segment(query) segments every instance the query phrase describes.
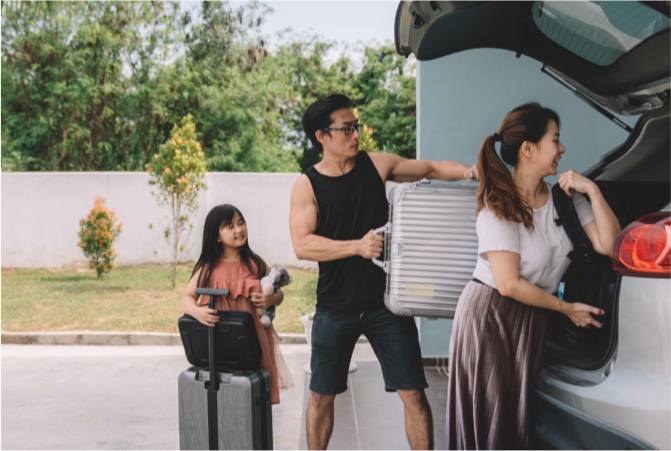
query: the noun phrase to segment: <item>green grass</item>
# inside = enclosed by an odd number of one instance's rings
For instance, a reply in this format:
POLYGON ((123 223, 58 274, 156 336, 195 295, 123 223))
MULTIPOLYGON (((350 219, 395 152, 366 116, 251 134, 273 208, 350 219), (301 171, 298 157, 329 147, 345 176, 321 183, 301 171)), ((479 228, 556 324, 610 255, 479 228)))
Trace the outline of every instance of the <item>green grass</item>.
MULTIPOLYGON (((96 331, 177 332, 177 320, 182 314, 180 305, 181 293, 188 282, 192 265, 179 266, 176 289, 171 286, 169 265, 143 265, 116 268, 101 281, 97 280, 93 270, 72 269, 58 270, 39 269, 35 270, 2 269, 2 330, 17 332, 88 330, 96 331)), ((293 283, 283 288, 285 299, 282 305, 278 307, 274 324, 278 333, 303 333, 303 328, 298 316, 314 311, 317 271, 310 269, 287 268, 293 279, 293 283)))

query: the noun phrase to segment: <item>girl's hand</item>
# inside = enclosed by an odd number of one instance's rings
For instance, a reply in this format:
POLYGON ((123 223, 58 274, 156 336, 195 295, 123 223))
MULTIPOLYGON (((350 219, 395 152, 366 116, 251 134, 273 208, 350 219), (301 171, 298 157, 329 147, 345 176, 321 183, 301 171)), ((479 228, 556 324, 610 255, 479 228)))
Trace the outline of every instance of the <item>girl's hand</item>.
POLYGON ((220 318, 217 310, 211 309, 206 305, 199 307, 192 312, 192 316, 200 322, 208 327, 212 327, 218 322, 220 318))
POLYGON ((565 313, 574 324, 580 327, 586 327, 590 325, 593 325, 598 328, 602 328, 602 323, 596 320, 592 315, 602 315, 606 313, 603 310, 586 304, 575 302, 577 303, 569 303, 568 312, 565 313))
POLYGON ((266 295, 261 292, 252 292, 250 299, 255 308, 259 308, 266 309, 274 305, 273 298, 274 295, 266 295))
POLYGON ((573 170, 570 170, 559 175, 558 182, 563 191, 569 196, 571 196, 574 190, 582 194, 590 194, 591 191, 596 188, 596 184, 589 179, 579 174, 573 170))

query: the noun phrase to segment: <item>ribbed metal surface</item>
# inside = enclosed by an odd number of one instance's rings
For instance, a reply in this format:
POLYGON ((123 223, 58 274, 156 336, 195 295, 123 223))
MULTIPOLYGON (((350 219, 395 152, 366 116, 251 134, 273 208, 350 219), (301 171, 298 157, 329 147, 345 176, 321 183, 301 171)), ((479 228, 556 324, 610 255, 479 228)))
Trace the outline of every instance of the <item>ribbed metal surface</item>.
POLYGON ((385 259, 388 263, 387 290, 384 302, 393 313, 404 316, 423 316, 437 318, 452 318, 462 289, 472 277, 477 255, 477 237, 475 227, 476 212, 475 185, 433 185, 422 183, 398 184, 390 193, 390 218, 391 228, 385 238, 385 259))
MULTIPOLYGON (((270 379, 267 371, 262 369, 258 371, 247 371, 234 373, 218 373, 220 386, 217 396, 218 436, 218 448, 224 450, 263 449, 272 449, 272 412, 270 403, 269 388, 270 379)), ((205 370, 193 367, 179 374, 178 383, 178 396, 180 449, 209 449, 207 391, 204 384, 209 380, 209 373, 205 370)))

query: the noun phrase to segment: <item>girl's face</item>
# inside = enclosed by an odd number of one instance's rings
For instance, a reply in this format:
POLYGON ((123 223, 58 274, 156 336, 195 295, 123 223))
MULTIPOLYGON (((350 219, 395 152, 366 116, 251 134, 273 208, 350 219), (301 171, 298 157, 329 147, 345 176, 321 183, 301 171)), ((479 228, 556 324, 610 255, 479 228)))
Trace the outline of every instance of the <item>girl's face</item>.
POLYGON ((247 227, 243 218, 237 213, 235 213, 230 224, 221 226, 219 230, 219 237, 218 242, 221 242, 225 247, 236 248, 242 247, 247 241, 247 227))
POLYGON ((544 177, 548 175, 556 175, 558 165, 562 155, 565 151, 564 147, 561 143, 559 137, 560 136, 558 126, 554 121, 550 121, 546 133, 539 142, 535 145, 533 161, 535 165, 544 177))

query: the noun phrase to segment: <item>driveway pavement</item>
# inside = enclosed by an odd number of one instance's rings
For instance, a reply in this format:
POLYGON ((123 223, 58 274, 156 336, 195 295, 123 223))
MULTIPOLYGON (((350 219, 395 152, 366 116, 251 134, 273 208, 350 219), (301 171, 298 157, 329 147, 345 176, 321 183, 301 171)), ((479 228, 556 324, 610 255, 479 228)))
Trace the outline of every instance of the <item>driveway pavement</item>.
MULTIPOLYGON (((179 449, 179 436, 177 398, 177 375, 188 366, 181 346, 93 346, 21 345, 4 344, 1 348, 2 377, 1 398, 1 449, 147 449, 168 450, 179 449)), ((403 427, 403 410, 398 395, 384 393, 380 367, 367 343, 358 343, 353 358, 359 368, 350 375, 349 390, 336 399, 336 421, 330 449, 408 449, 403 427)), ((281 404, 273 407, 274 449, 305 449, 304 410, 309 377, 304 371, 310 352, 307 344, 288 344, 281 347, 294 379, 295 387, 281 394, 281 404)), ((433 406, 437 448, 441 448, 444 418, 445 375, 436 369, 426 369, 431 387, 427 394, 433 406)))

